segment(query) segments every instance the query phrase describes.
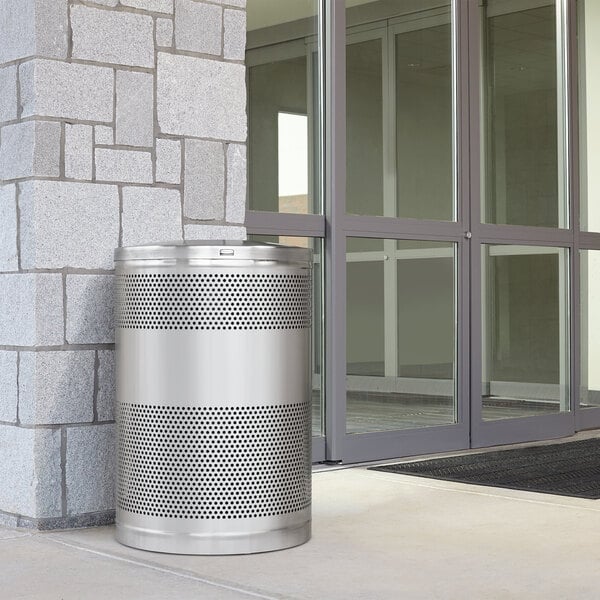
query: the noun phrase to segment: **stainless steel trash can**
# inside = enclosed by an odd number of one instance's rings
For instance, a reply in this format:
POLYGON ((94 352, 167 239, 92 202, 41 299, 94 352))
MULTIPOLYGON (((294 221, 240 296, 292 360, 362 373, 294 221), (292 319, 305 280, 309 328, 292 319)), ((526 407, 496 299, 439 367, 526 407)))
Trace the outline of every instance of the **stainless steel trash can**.
POLYGON ((235 554, 277 550, 301 544, 310 539, 311 507, 311 416, 309 355, 311 314, 311 250, 258 243, 210 241, 119 248, 116 253, 117 445, 117 538, 122 544, 152 551, 188 554, 235 554))

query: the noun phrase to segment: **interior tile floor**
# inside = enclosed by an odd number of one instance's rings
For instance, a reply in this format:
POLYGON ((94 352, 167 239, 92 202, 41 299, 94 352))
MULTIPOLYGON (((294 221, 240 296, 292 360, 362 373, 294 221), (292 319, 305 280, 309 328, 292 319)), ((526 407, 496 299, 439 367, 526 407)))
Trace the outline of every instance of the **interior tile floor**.
MULTIPOLYGON (((370 600, 423 599, 597 599, 600 586, 600 501, 561 497, 454 483, 369 471, 363 466, 337 469, 320 468, 314 472, 313 537, 307 544, 290 550, 248 556, 179 556, 145 552, 118 545, 112 527, 45 533, 0 529, 0 598, 50 600, 267 599, 370 600)), ((600 436, 597 431, 578 434, 576 438, 600 436)))

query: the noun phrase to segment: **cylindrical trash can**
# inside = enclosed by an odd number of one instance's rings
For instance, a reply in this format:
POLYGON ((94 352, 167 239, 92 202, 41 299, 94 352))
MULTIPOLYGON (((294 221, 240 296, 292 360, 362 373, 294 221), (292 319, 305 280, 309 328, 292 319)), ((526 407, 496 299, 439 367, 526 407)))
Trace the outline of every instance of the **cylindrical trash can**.
POLYGON ((310 342, 312 275, 311 250, 260 243, 211 241, 129 247, 116 249, 117 451, 117 538, 122 544, 152 551, 188 554, 235 554, 277 550, 301 544, 310 539, 311 499, 311 429, 310 342))

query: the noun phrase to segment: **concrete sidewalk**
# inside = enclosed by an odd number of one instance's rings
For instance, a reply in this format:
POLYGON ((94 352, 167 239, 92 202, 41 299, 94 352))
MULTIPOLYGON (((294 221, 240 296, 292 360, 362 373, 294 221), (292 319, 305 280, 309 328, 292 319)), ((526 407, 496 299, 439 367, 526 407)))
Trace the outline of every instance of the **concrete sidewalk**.
POLYGON ((600 501, 577 499, 437 481, 354 468, 315 472, 313 539, 305 545, 285 551, 256 555, 223 557, 177 556, 138 551, 117 544, 112 527, 49 533, 0 530, 0 598, 50 600, 224 599, 271 598, 335 600, 440 599, 555 599, 598 598, 600 593, 600 501))

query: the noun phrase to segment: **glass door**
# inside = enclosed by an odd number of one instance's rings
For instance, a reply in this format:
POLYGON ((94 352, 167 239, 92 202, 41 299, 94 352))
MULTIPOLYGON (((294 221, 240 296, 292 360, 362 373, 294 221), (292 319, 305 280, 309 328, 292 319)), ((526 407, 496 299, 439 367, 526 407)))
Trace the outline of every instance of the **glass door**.
POLYGON ((472 303, 472 447, 554 437, 574 432, 571 374, 573 240, 569 182, 567 109, 566 36, 566 3, 559 0, 488 0, 470 5, 471 32, 482 51, 471 80, 476 109, 472 115, 472 128, 478 132, 472 170, 474 186, 481 198, 472 197, 472 232, 471 245, 473 276, 472 303))

